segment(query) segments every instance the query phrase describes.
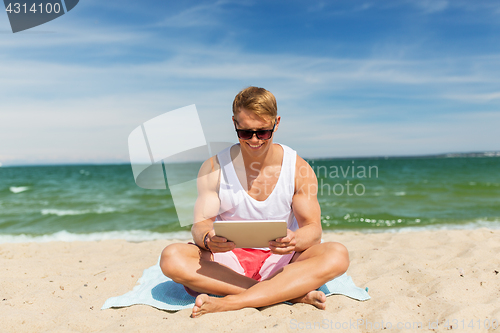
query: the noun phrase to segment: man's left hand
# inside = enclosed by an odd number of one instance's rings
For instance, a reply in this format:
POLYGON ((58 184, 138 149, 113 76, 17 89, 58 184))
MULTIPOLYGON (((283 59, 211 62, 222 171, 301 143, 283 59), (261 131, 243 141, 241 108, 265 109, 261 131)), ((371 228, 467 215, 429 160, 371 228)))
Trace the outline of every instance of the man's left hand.
POLYGON ((295 233, 289 229, 287 229, 287 235, 286 237, 278 238, 273 241, 269 241, 269 247, 272 253, 277 254, 283 255, 291 253, 296 250, 295 249, 296 241, 295 237, 295 233))

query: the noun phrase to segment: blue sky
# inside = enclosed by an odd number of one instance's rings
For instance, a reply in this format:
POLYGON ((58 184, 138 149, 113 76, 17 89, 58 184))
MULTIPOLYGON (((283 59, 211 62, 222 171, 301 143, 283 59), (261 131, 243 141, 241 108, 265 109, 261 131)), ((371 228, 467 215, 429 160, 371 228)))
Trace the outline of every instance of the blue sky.
POLYGON ((127 137, 133 130, 144 122, 163 113, 196 103, 208 141, 236 141, 230 119, 232 98, 243 88, 250 85, 265 87, 276 95, 282 122, 274 140, 292 146, 302 157, 390 156, 500 150, 498 129, 500 121, 500 1, 400 0, 396 1, 127 1, 82 0, 72 11, 53 21, 26 31, 12 34, 6 13, 0 15, 0 161, 3 165, 51 163, 112 163, 128 161, 127 137))

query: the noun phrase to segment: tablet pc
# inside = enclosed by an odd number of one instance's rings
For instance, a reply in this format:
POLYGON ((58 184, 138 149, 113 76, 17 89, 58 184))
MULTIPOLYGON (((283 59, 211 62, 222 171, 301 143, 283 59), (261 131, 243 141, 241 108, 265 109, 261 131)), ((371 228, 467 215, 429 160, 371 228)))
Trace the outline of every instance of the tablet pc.
POLYGON ((223 237, 235 243, 236 248, 258 248, 269 247, 268 241, 278 238, 285 237, 287 234, 287 223, 283 220, 278 221, 274 220, 265 220, 263 221, 217 221, 213 224, 216 235, 223 237))

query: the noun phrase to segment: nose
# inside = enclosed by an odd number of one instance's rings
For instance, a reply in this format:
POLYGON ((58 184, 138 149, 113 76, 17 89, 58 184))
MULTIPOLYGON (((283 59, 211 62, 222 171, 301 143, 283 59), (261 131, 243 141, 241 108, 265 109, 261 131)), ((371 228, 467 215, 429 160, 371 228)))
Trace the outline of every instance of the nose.
POLYGON ((255 142, 259 142, 260 140, 257 136, 257 134, 256 133, 252 133, 252 137, 249 139, 247 140, 250 141, 255 142))

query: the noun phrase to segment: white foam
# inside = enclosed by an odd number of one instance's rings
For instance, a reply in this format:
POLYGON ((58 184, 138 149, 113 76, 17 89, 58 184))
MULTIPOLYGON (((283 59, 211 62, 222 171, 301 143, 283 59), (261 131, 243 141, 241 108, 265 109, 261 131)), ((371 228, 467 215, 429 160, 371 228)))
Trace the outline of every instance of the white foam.
POLYGON ((61 241, 65 242, 82 241, 94 241, 111 240, 115 239, 136 242, 158 240, 162 239, 167 240, 173 239, 186 240, 191 239, 191 233, 187 231, 183 231, 166 233, 159 233, 140 230, 118 231, 100 232, 85 234, 79 234, 68 232, 64 230, 56 233, 37 236, 23 234, 19 235, 0 234, 0 244, 5 243, 17 243, 40 242, 44 242, 61 241))
POLYGON ((42 209, 41 212, 42 215, 55 215, 59 216, 76 215, 81 215, 86 214, 90 212, 90 210, 79 210, 81 211, 75 210, 67 210, 49 209, 42 209))
POLYGON ((15 187, 13 186, 8 189, 11 191, 11 192, 16 194, 19 193, 26 191, 30 188, 27 186, 15 187))
POLYGON ((95 213, 100 214, 111 213, 117 211, 117 209, 112 207, 106 207, 102 206, 93 211, 95 213))
POLYGON ((78 215, 82 215, 91 213, 100 214, 111 213, 116 211, 116 209, 111 207, 100 207, 94 210, 71 210, 49 209, 42 209, 41 212, 42 215, 52 215, 63 216, 78 215))
POLYGON ((474 221, 462 224, 439 224, 435 225, 415 226, 409 227, 387 228, 379 228, 357 229, 341 229, 341 228, 334 230, 322 230, 326 233, 347 232, 374 233, 396 233, 413 232, 428 231, 451 230, 471 230, 483 228, 491 229, 496 230, 500 229, 500 220, 491 221, 481 220, 474 221))

